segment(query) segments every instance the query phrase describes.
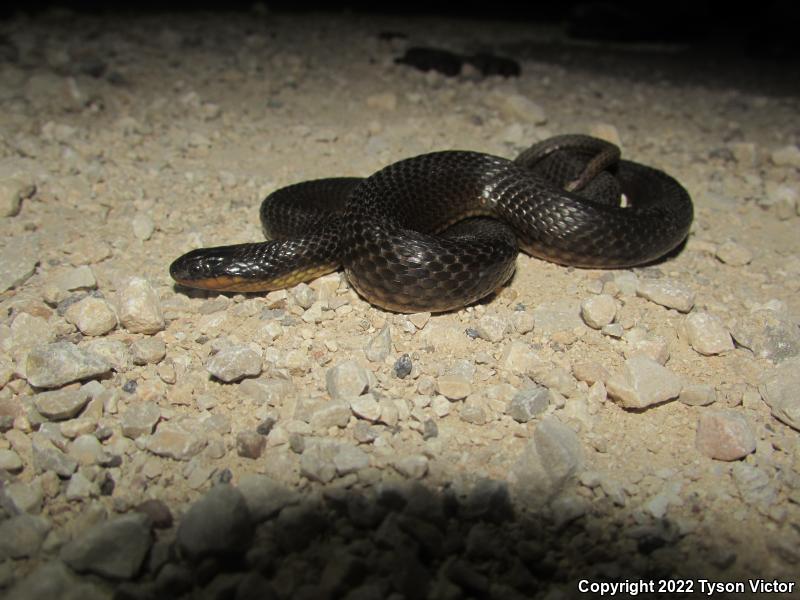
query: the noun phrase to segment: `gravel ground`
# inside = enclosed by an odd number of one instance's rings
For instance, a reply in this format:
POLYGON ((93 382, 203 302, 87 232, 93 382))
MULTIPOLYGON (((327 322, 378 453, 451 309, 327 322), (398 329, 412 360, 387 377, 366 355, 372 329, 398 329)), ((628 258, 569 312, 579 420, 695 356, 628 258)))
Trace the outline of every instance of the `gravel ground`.
POLYGON ((258 13, 239 16, 92 18, 61 14, 0 22, 0 593, 10 598, 392 598, 566 598, 580 595, 579 582, 669 581, 667 590, 708 591, 709 581, 749 585, 757 579, 794 584, 800 557, 800 267, 799 214, 800 102, 787 75, 770 78, 769 65, 689 62, 675 46, 614 47, 572 43, 553 29, 473 22, 318 16, 293 17, 258 13), (520 255, 514 280, 492 299, 453 313, 400 315, 377 310, 358 298, 338 272, 289 290, 253 295, 213 294, 175 288, 166 269, 173 258, 196 246, 261 240, 257 203, 276 187, 315 177, 368 174, 403 157, 440 149, 472 149, 512 157, 537 139, 570 132, 591 133, 622 144, 624 156, 666 170, 682 182, 695 199, 696 219, 685 248, 657 266, 616 272, 565 268, 520 255), (453 78, 393 63, 409 45, 430 45, 466 53, 490 49, 520 62, 519 78, 486 77, 469 65, 453 78))

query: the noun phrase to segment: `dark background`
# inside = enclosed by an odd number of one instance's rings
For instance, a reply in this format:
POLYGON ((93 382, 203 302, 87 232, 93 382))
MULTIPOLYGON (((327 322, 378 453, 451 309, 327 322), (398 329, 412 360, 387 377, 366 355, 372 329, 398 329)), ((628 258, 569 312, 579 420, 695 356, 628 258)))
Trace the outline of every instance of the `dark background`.
MULTIPOLYGON (((378 13, 398 15, 429 15, 553 23, 562 25, 572 37, 623 42, 681 42, 720 48, 754 57, 792 61, 800 56, 797 30, 800 25, 800 3, 787 0, 765 0, 757 3, 710 0, 674 0, 659 2, 617 0, 605 2, 566 0, 508 2, 491 0, 450 2, 410 0, 326 2, 306 1, 272 1, 257 4, 266 11, 287 12, 327 11, 341 13, 378 13)), ((6 2, 0 9, 0 17, 11 17, 20 13, 31 15, 44 14, 55 9, 68 9, 79 13, 212 12, 250 11, 256 3, 251 1, 231 0, 162 1, 150 0, 113 2, 97 0, 31 0, 6 2)))

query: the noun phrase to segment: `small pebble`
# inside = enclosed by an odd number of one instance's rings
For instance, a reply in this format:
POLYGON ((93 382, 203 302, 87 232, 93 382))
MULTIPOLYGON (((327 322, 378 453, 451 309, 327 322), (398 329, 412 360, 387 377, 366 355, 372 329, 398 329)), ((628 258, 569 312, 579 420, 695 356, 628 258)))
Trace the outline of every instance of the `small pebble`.
POLYGON ((261 522, 276 515, 282 509, 287 506, 296 504, 301 500, 298 492, 268 476, 254 473, 244 473, 239 480, 237 488, 242 494, 254 521, 261 522))
POLYGON ((361 367, 354 361, 346 361, 335 366, 329 369, 326 374, 326 384, 327 390, 331 398, 338 399, 355 397, 360 395, 367 391, 369 387, 369 378, 366 370, 361 367))
POLYGON ((706 384, 694 384, 684 387, 679 396, 681 402, 690 406, 707 406, 716 402, 716 392, 713 386, 706 384))
POLYGON ((472 387, 468 379, 462 375, 454 374, 446 374, 437 378, 436 387, 438 392, 450 400, 461 400, 467 397, 472 392, 472 387))
POLYGON ((509 324, 505 319, 497 315, 489 314, 481 317, 475 329, 479 337, 490 342, 497 342, 503 340, 509 324))
POLYGON ((164 422, 159 425, 156 431, 147 441, 146 445, 148 450, 154 454, 178 460, 188 461, 199 453, 206 445, 207 439, 190 432, 175 424, 164 422))
POLYGON ((718 247, 716 253, 716 257, 723 263, 733 266, 743 266, 749 264, 753 258, 751 252, 745 247, 732 241, 727 241, 718 247))
POLYGON ((637 355, 626 360, 622 370, 612 375, 606 382, 606 386, 609 397, 625 408, 643 408, 675 398, 680 394, 682 387, 681 379, 669 370, 651 359, 637 355))
POLYGON ((731 474, 739 494, 743 501, 758 508, 767 508, 776 502, 777 496, 777 490, 769 474, 762 469, 758 467, 741 462, 736 462, 731 469, 731 474))
POLYGON ((410 479, 420 479, 424 477, 428 470, 428 458, 423 455, 410 455, 397 460, 393 464, 394 468, 402 475, 410 479))
POLYGON ((693 349, 702 355, 713 355, 725 353, 734 349, 733 341, 729 332, 718 317, 702 312, 693 312, 685 318, 685 327, 689 342, 693 349))
POLYGON ((777 166, 785 166, 797 168, 800 168, 800 149, 795 145, 788 145, 772 151, 771 158, 772 162, 777 166))
POLYGON ((91 268, 87 265, 83 265, 64 271, 57 276, 54 283, 59 289, 67 292, 84 289, 93 289, 97 287, 97 282, 94 274, 91 268))
POLYGON ((365 419, 373 423, 379 421, 381 410, 380 404, 372 393, 368 393, 361 396, 349 399, 349 405, 354 415, 362 419, 365 419))
MULTIPOLYGON (((41 511, 44 498, 44 493, 42 481, 45 477, 44 475, 28 483, 18 481, 5 484, 3 492, 10 505, 11 510, 21 513, 38 513, 41 511)), ((55 476, 55 488, 49 496, 55 496, 58 492, 58 488, 60 485, 58 475, 55 476)))
POLYGON ((117 315, 105 299, 88 296, 86 298, 69 306, 64 315, 67 321, 74 324, 84 335, 93 336, 102 336, 117 327, 117 315))
POLYGON ((701 412, 697 424, 695 443, 697 449, 705 455, 716 460, 731 461, 740 459, 754 451, 756 447, 756 440, 753 432, 745 416, 730 410, 724 410, 706 409, 701 412))
POLYGON ((155 224, 150 216, 142 213, 137 213, 133 218, 131 223, 134 236, 141 241, 145 241, 150 239, 155 230, 155 224))
POLYGON ((336 468, 337 474, 341 477, 350 473, 354 473, 369 466, 369 455, 362 450, 355 446, 350 444, 342 444, 333 457, 333 462, 336 468))
POLYGON ((70 419, 74 417, 87 405, 91 398, 89 391, 85 386, 77 389, 62 389, 38 393, 34 398, 34 404, 38 412, 48 420, 55 421, 70 419))
POLYGON ((138 365, 155 364, 161 361, 166 355, 166 344, 161 338, 153 336, 139 339, 134 342, 131 346, 131 356, 134 364, 138 365))
POLYGON ((800 431, 800 393, 800 357, 787 360, 763 375, 758 387, 759 391, 765 402, 770 408, 773 416, 796 430, 800 431))
POLYGON ((222 349, 210 358, 206 365, 208 372, 218 379, 227 383, 238 381, 246 377, 256 377, 262 372, 262 357, 247 345, 228 346, 222 349))
POLYGON ((157 404, 151 401, 135 402, 126 410, 120 415, 120 422, 123 435, 131 439, 135 439, 143 435, 148 435, 152 433, 161 416, 161 411, 157 404))
POLYGON ((19 286, 32 276, 40 259, 39 243, 37 238, 33 236, 26 236, 13 240, 13 252, 6 246, 0 246, 0 291, 5 291, 19 286))
POLYGON ((498 110, 505 120, 513 122, 519 122, 528 123, 534 125, 540 125, 547 122, 547 118, 542 107, 527 97, 520 94, 508 93, 493 93, 485 98, 486 104, 498 110))
POLYGON ((29 177, 24 176, 22 177, 10 177, 0 179, 0 218, 14 217, 18 215, 21 209, 22 200, 31 197, 36 192, 36 187, 29 177))
POLYGON ((367 359, 372 362, 382 362, 388 357, 391 350, 391 333, 389 325, 387 323, 370 341, 364 348, 364 352, 367 359))
POLYGON ((23 468, 23 463, 20 457, 14 450, 6 449, 0 449, 0 471, 5 471, 11 473, 15 473, 21 471, 23 468))
POLYGON ((310 420, 310 424, 315 431, 322 433, 333 427, 343 428, 348 425, 351 414, 351 409, 349 404, 343 400, 334 400, 323 405, 312 413, 310 420))
POLYGON ((532 314, 524 310, 522 311, 514 311, 511 316, 510 321, 517 333, 524 334, 531 332, 534 328, 534 318, 532 314))
POLYGON ((413 366, 412 360, 408 354, 402 354, 395 362, 393 366, 393 371, 396 377, 403 379, 411 373, 413 366))
POLYGON ((151 498, 143 501, 135 507, 136 512, 142 513, 148 517, 154 528, 159 529, 169 529, 173 523, 173 516, 167 504, 160 500, 151 498))
POLYGON ((549 406, 550 396, 550 392, 546 387, 539 386, 522 389, 513 396, 506 411, 514 420, 520 423, 526 423, 536 417, 544 413, 549 406))
POLYGON ((32 437, 32 449, 33 465, 37 472, 46 472, 51 471, 63 478, 68 478, 78 469, 78 464, 76 460, 66 455, 47 437, 42 433, 35 433, 32 437))
POLYGON ((237 434, 236 439, 236 448, 238 456, 246 458, 255 459, 260 457, 266 447, 267 437, 254 431, 242 431, 237 434))
POLYGON ((694 305, 695 297, 695 293, 683 284, 673 280, 667 279, 652 279, 648 280, 640 280, 637 289, 637 295, 645 298, 657 304, 683 312, 689 312, 694 305))
POLYGON ((131 277, 121 286, 118 293, 119 303, 119 318, 121 325, 131 333, 153 334, 164 329, 165 322, 158 296, 148 280, 140 277, 131 277))
POLYGON ((579 381, 585 382, 591 386, 596 382, 605 382, 611 374, 601 365, 593 361, 584 361, 573 364, 573 376, 579 381))
POLYGON ((71 382, 105 374, 111 371, 111 366, 108 361, 94 353, 78 347, 74 343, 63 341, 36 347, 27 355, 26 372, 28 382, 34 387, 53 388, 60 387, 71 382))
POLYGON ((75 460, 80 465, 97 465, 105 463, 110 459, 110 457, 99 440, 94 435, 88 434, 84 434, 75 439, 69 446, 68 455, 75 460))
POLYGON ((613 297, 607 294, 602 294, 584 299, 581 305, 581 316, 586 324, 594 329, 600 329, 612 323, 616 316, 617 309, 616 302, 613 297))

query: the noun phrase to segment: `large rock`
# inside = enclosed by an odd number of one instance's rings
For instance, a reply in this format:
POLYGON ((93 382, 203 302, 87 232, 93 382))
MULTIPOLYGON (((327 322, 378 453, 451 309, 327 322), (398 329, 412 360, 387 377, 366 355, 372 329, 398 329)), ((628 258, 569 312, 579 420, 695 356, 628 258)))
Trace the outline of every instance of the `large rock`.
POLYGON ((152 544, 149 519, 144 514, 133 513, 96 525, 82 536, 66 544, 60 552, 61 559, 74 570, 80 573, 90 573, 113 579, 130 579, 137 575, 152 544))
POLYGON ((57 388, 71 382, 105 374, 111 371, 111 366, 109 362, 96 354, 81 348, 70 342, 57 342, 34 348, 28 355, 26 363, 26 372, 27 380, 32 386, 46 388, 57 388))

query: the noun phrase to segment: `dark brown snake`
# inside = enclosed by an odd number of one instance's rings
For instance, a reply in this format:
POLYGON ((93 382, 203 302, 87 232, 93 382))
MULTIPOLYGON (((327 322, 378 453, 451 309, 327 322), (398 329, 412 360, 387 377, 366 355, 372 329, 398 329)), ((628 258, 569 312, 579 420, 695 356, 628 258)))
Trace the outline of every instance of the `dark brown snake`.
POLYGON ((272 241, 197 249, 181 256, 170 265, 170 274, 179 284, 206 289, 251 292, 286 288, 344 266, 349 281, 359 294, 377 306, 400 312, 442 311, 460 308, 481 299, 503 285, 514 271, 518 247, 536 257, 561 264, 597 268, 623 268, 650 263, 674 249, 686 238, 694 213, 689 194, 676 180, 661 171, 619 158, 618 147, 588 136, 570 135, 551 138, 529 148, 514 161, 468 150, 435 152, 395 162, 367 178, 331 178, 304 182, 279 189, 263 200, 260 213, 265 233, 272 241), (619 205, 623 194, 628 206, 619 205))

